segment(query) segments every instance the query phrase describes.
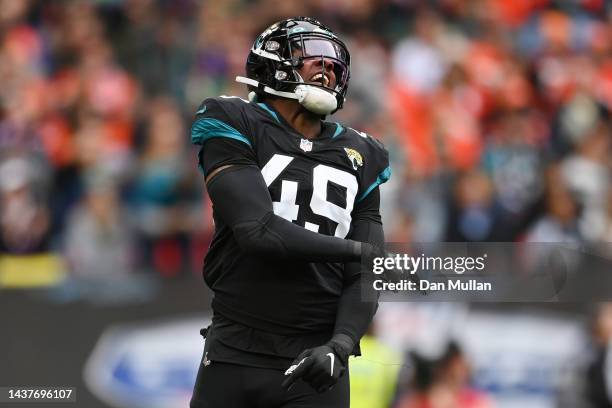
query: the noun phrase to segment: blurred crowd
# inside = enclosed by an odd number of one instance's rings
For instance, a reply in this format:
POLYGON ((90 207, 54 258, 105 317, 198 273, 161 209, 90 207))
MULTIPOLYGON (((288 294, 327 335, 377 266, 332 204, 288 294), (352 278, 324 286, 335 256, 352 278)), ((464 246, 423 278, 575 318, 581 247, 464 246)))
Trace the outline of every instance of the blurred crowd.
POLYGON ((382 193, 388 241, 475 241, 606 242, 612 239, 611 139, 612 75, 612 4, 603 0, 552 1, 454 0, 315 1, 159 0, 22 1, 0 0, 0 252, 15 254, 60 251, 74 275, 122 276, 137 270, 154 270, 166 276, 197 270, 211 233, 210 211, 187 132, 194 109, 203 98, 224 94, 244 96, 245 90, 232 79, 243 72, 245 57, 254 38, 267 24, 287 16, 312 15, 334 28, 346 39, 353 57, 349 104, 333 118, 381 138, 392 154, 393 177, 382 193))
MULTIPOLYGON (((189 142, 189 128, 196 106, 205 98, 222 94, 245 96, 246 90, 233 79, 243 73, 246 56, 255 36, 273 21, 296 15, 311 15, 336 30, 347 43, 352 55, 352 75, 346 107, 332 119, 379 137, 391 153, 393 177, 383 190, 383 212, 388 242, 473 241, 603 243, 612 241, 612 121, 612 2, 608 0, 339 0, 332 1, 240 0, 0 0, 0 254, 24 255, 49 252, 60 253, 71 276, 89 281, 127 279, 138 271, 166 277, 198 273, 212 232, 210 208, 196 162, 196 152, 189 142)), ((440 385, 464 381, 467 370, 460 350, 451 347, 441 361, 443 378, 424 371, 414 398, 400 401, 402 407, 436 407, 425 395, 439 395, 440 385)), ((488 407, 478 395, 465 391, 460 407, 488 407)))

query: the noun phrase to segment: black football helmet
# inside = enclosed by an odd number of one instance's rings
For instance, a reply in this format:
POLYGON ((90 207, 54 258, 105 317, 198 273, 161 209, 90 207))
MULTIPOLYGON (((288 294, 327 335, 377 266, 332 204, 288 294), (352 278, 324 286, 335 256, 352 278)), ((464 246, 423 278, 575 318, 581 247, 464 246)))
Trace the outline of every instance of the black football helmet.
MULTIPOLYGON (((296 17, 277 22, 269 27, 257 37, 249 53, 246 64, 246 72, 247 78, 237 76, 237 81, 248 84, 250 90, 259 95, 266 93, 283 97, 298 99, 294 94, 302 92, 305 85, 322 89, 334 96, 337 101, 331 113, 342 108, 347 93, 350 76, 350 54, 345 44, 328 28, 313 18, 305 17, 296 17), (326 78, 322 78, 321 83, 311 82, 306 83, 304 78, 299 75, 298 70, 306 59, 317 58, 332 61, 336 82, 332 87, 328 86, 326 78)), ((321 64, 323 75, 325 70, 325 64, 321 64)), ((316 92, 321 95, 320 91, 316 92)))

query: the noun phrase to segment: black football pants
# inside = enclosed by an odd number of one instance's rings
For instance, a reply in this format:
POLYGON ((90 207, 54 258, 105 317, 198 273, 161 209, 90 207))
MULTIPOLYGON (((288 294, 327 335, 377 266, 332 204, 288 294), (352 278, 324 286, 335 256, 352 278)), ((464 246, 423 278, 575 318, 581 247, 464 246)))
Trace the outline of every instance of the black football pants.
POLYGON ((213 361, 208 365, 200 364, 192 398, 189 408, 349 408, 350 402, 349 376, 347 370, 332 389, 326 392, 319 394, 307 384, 300 380, 287 392, 280 386, 284 379, 284 370, 251 367, 213 361))

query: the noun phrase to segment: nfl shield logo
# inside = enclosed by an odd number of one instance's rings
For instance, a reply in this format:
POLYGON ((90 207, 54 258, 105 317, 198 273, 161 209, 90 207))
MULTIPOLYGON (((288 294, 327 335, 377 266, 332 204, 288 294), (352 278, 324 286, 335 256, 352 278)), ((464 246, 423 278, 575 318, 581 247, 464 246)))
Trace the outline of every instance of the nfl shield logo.
POLYGON ((313 144, 314 143, 306 139, 301 139, 300 146, 300 147, 304 152, 308 152, 312 150, 313 144))

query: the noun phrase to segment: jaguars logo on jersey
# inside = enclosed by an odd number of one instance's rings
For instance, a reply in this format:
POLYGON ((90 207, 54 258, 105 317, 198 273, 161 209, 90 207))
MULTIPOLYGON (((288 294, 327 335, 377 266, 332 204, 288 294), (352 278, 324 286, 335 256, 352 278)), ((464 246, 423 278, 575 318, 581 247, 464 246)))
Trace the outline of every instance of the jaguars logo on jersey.
POLYGON ((355 170, 359 169, 357 168, 363 166, 363 159, 361 155, 357 150, 350 148, 344 148, 345 151, 352 165, 354 170, 355 170))

